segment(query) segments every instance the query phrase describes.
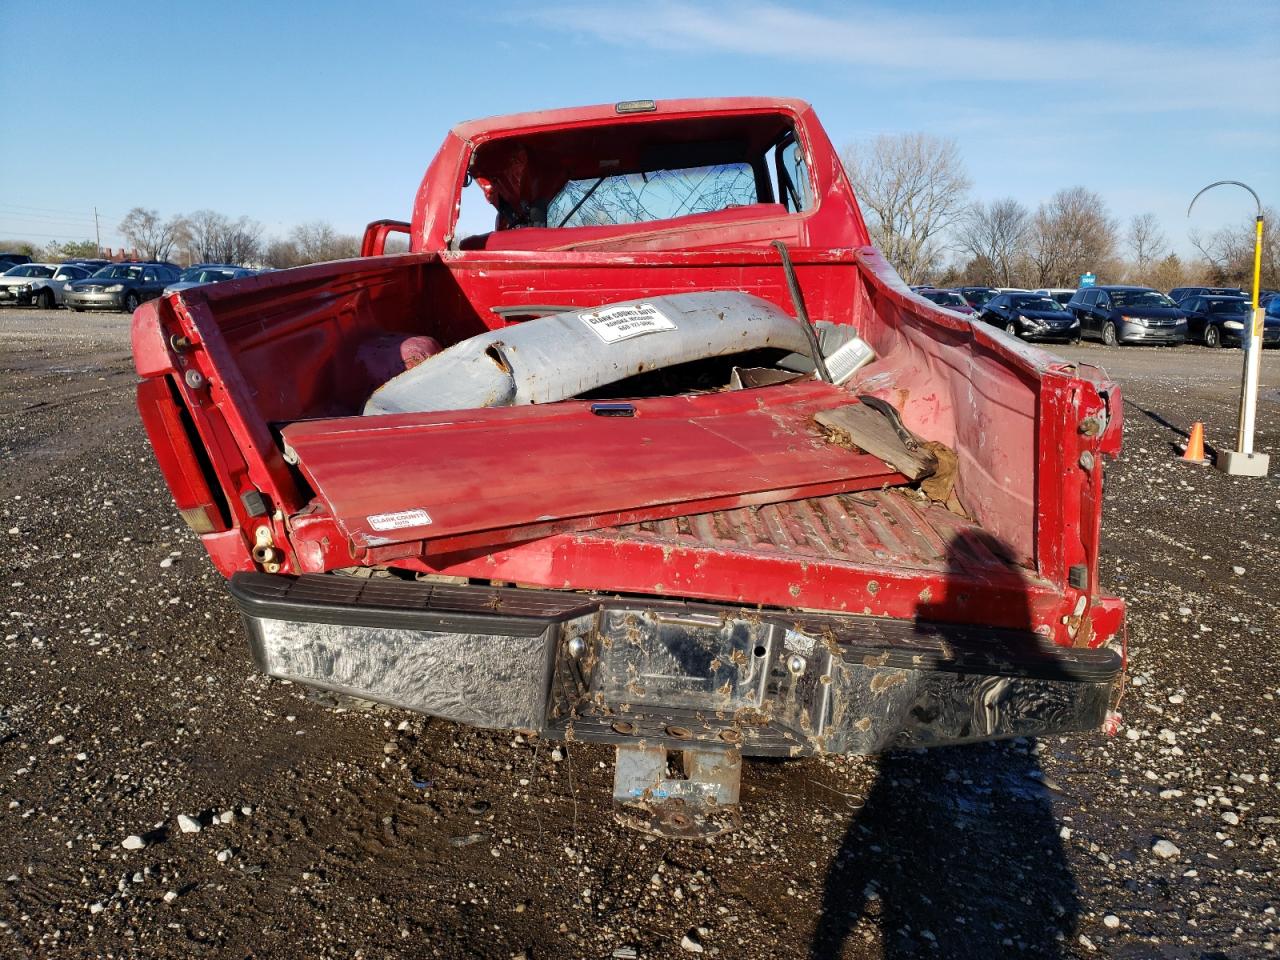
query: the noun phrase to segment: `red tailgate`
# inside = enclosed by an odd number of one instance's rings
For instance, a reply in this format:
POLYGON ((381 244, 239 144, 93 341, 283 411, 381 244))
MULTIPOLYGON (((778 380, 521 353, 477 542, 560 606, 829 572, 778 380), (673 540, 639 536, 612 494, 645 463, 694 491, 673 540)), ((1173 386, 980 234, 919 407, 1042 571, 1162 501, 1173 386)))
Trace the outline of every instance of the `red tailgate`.
POLYGON ((842 389, 806 380, 767 388, 712 395, 632 400, 635 416, 598 416, 589 402, 299 422, 286 427, 282 435, 309 481, 354 549, 424 540, 429 553, 516 542, 550 534, 878 487, 905 479, 879 459, 824 442, 812 420, 814 412, 858 402, 842 389))

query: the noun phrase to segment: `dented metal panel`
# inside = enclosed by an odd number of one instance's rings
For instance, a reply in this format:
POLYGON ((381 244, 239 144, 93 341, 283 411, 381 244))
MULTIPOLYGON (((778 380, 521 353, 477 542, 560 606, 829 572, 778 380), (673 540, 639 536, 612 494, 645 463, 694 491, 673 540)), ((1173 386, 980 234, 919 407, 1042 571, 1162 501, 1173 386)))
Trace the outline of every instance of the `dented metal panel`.
POLYGON ((624 301, 596 308, 554 314, 472 337, 439 353, 393 379, 375 391, 365 407, 365 415, 466 409, 548 403, 569 398, 640 373, 686 362, 771 347, 790 352, 808 351, 808 341, 799 322, 768 302, 750 294, 721 291, 708 291, 624 301))
POLYGON ((543 725, 550 646, 547 629, 526 635, 485 632, 438 631, 291 621, 272 618, 246 617, 251 643, 262 669, 271 676, 378 701, 480 727, 538 729, 543 725))

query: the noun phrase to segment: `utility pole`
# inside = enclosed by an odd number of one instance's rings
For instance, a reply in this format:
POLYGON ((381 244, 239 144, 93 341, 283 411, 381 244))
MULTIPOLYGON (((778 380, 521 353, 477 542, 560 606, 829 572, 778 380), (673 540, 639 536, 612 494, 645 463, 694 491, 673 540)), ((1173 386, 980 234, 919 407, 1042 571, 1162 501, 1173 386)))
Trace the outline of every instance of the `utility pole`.
POLYGON ((1261 357, 1263 346, 1264 312, 1259 303, 1260 274, 1264 221, 1261 202, 1256 192, 1246 184, 1238 181, 1219 181, 1205 187, 1194 196, 1188 208, 1188 218, 1195 201, 1206 191, 1221 185, 1234 185, 1244 188, 1253 196, 1256 205, 1255 238, 1250 330, 1241 332, 1245 352, 1242 379, 1237 449, 1220 451, 1216 463, 1217 467, 1228 474, 1247 476, 1267 476, 1270 456, 1254 451, 1254 439, 1261 357))
POLYGON ((101 246, 99 220, 96 204, 94 208, 95 233, 97 252, 97 256, 101 258, 101 246))

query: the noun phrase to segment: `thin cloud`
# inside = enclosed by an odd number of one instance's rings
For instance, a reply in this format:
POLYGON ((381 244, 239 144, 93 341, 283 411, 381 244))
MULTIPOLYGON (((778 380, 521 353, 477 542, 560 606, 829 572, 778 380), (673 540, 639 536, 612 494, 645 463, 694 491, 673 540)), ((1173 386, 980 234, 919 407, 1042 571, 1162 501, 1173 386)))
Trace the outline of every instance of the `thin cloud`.
POLYGON ((1280 59, 1261 45, 1251 51, 1239 43, 1218 47, 1197 39, 1183 47, 1116 40, 1002 33, 999 27, 977 30, 972 17, 921 16, 868 8, 838 16, 799 10, 773 3, 697 5, 679 0, 661 0, 627 6, 566 4, 527 13, 527 20, 615 45, 681 52, 715 52, 782 60, 844 64, 884 72, 896 82, 952 80, 1012 84, 1076 94, 1091 90, 1098 95, 1093 107, 1104 112, 1142 111, 1157 112, 1203 109, 1276 113, 1280 104, 1271 92, 1280 82, 1280 59))

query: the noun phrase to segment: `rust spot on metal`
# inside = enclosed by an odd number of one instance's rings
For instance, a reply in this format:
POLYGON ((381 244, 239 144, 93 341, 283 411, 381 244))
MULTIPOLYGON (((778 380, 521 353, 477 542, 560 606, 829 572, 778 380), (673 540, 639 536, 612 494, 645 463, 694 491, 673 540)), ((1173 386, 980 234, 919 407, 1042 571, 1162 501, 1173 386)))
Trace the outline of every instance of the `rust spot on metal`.
POLYGON ((878 674, 871 679, 870 688, 873 693, 880 693, 904 682, 906 678, 905 672, 900 671, 895 671, 891 673, 878 674))
POLYGON ((923 603, 930 603, 933 598, 932 592, 930 587, 927 586, 921 590, 918 596, 919 600, 923 603))
POLYGON ((866 588, 868 592, 874 596, 879 593, 880 587, 877 581, 871 579, 868 583, 866 588))

